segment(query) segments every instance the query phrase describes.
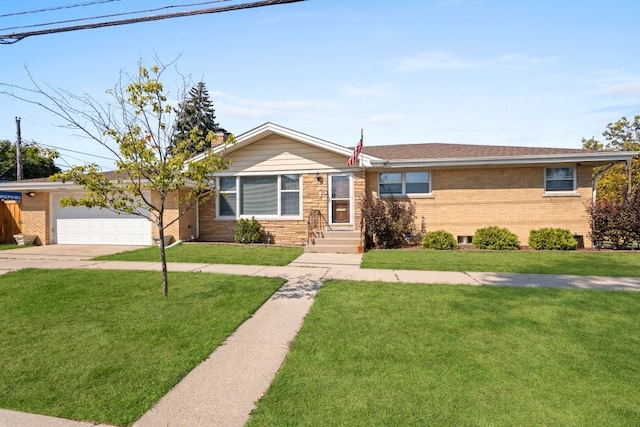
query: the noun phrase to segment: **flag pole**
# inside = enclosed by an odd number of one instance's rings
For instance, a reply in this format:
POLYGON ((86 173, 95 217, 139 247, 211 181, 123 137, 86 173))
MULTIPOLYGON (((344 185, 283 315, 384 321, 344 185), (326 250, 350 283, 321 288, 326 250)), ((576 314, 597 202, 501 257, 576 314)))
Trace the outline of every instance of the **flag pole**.
POLYGON ((362 163, 362 154, 363 136, 363 128, 361 128, 361 137, 360 141, 361 145, 361 149, 358 156, 359 158, 358 163, 360 168, 362 168, 363 164, 362 163))

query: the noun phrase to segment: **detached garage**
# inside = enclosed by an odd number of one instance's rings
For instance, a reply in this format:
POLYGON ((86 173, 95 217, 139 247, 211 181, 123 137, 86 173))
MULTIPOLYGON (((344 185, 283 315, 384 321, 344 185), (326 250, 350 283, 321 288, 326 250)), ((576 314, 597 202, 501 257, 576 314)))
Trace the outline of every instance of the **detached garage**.
POLYGON ((106 209, 77 207, 60 207, 59 202, 61 198, 69 196, 69 194, 52 194, 51 200, 52 224, 52 243, 63 244, 126 245, 149 245, 152 241, 152 226, 150 221, 135 215, 119 215, 106 209))

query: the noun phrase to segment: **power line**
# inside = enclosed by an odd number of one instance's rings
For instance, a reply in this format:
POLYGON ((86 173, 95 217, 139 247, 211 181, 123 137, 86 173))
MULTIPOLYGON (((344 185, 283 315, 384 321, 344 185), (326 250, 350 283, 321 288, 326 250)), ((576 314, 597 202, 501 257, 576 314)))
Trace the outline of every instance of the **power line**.
POLYGON ((12 44, 24 39, 25 37, 88 29, 99 28, 145 22, 155 21, 165 19, 216 13, 238 10, 304 1, 306 0, 265 0, 254 2, 228 6, 177 12, 166 14, 149 16, 122 20, 88 24, 65 27, 27 32, 0 35, 0 44, 12 44))
POLYGON ((17 12, 5 14, 0 15, 0 18, 23 15, 39 13, 65 9, 69 9, 79 7, 89 6, 99 4, 114 2, 119 0, 97 0, 99 1, 94 1, 77 4, 66 5, 48 8, 39 9, 37 10, 17 12))
POLYGON ((216 0, 214 1, 207 1, 205 2, 177 5, 164 6, 159 8, 142 10, 137 11, 116 13, 84 18, 79 18, 45 23, 12 27, 0 28, 0 31, 13 30, 13 29, 28 28, 42 27, 61 24, 65 24, 75 22, 88 21, 106 18, 112 18, 120 16, 134 15, 143 13, 158 12, 156 11, 185 7, 190 7, 216 3, 226 2, 232 0, 216 0))
POLYGON ((53 148, 57 150, 68 151, 73 153, 80 154, 112 161, 116 160, 115 159, 97 155, 95 154, 82 152, 64 148, 54 146, 34 141, 29 141, 33 144, 49 148, 53 148))

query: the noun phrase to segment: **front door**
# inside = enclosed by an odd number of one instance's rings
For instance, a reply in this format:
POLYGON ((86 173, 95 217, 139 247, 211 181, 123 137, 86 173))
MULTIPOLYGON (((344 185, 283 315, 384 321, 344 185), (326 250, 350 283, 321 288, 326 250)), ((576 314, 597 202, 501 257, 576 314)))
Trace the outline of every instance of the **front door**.
POLYGON ((331 175, 329 192, 330 196, 330 207, 329 205, 330 224, 351 224, 352 206, 351 175, 331 175))

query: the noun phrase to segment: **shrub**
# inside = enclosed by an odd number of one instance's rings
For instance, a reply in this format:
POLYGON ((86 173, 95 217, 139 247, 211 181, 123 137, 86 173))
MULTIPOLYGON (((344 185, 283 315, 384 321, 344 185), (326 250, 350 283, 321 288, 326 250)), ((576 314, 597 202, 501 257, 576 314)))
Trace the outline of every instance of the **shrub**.
POLYGON ((531 230, 528 241, 530 247, 537 250, 574 250, 577 246, 577 241, 569 230, 558 228, 544 228, 536 230, 531 230))
POLYGON ((458 249, 458 245, 452 234, 444 230, 439 230, 425 233, 422 244, 425 249, 444 250, 453 250, 458 249))
POLYGON ((474 246, 480 249, 497 250, 519 250, 519 243, 516 235, 507 229, 496 226, 491 226, 478 229, 475 233, 472 241, 474 246))
POLYGON ((602 245, 605 242, 609 242, 615 249, 623 249, 629 247, 633 242, 640 243, 640 187, 636 187, 633 191, 622 200, 615 200, 599 199, 596 203, 590 202, 586 205, 590 223, 591 229, 589 236, 596 246, 602 245))
POLYGON ((261 223, 253 217, 250 219, 241 219, 237 222, 234 235, 234 241, 238 243, 243 243, 247 244, 252 243, 262 243, 262 238, 261 223))
POLYGON ((407 234, 415 234, 415 205, 408 201, 397 199, 393 197, 385 198, 379 198, 368 194, 361 199, 362 221, 362 227, 365 237, 367 246, 377 245, 388 248, 393 248, 400 247, 407 242, 407 234))

